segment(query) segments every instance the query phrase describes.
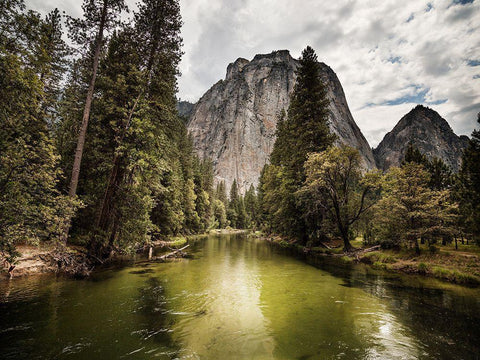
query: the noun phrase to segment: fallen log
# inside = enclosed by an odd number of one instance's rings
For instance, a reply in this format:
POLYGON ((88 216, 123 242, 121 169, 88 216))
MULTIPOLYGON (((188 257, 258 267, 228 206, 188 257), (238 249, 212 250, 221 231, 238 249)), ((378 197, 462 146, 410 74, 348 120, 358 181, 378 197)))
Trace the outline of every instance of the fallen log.
POLYGON ((381 245, 375 245, 375 246, 365 249, 362 251, 360 252, 362 253, 366 253, 370 252, 375 251, 381 248, 381 245))
POLYGON ((188 243, 187 245, 179 249, 177 249, 167 254, 160 256, 156 257, 152 257, 152 260, 157 260, 164 261, 170 257, 176 256, 176 255, 180 253, 183 257, 184 256, 186 255, 182 251, 189 247, 188 243))

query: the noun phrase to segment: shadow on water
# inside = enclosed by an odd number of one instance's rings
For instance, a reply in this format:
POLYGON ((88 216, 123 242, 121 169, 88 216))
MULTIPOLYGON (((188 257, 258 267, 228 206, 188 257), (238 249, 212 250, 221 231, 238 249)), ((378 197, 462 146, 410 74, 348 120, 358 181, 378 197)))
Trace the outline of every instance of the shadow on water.
POLYGON ((275 248, 274 251, 286 256, 294 256, 300 260, 343 280, 341 286, 360 289, 380 299, 386 303, 389 311, 408 328, 413 330, 416 336, 428 350, 428 355, 424 354, 424 358, 449 359, 480 359, 480 289, 442 283, 440 281, 419 276, 385 273, 370 270, 363 264, 350 265, 341 263, 336 259, 322 257, 310 258, 289 250, 275 248))
POLYGON ((141 326, 142 330, 140 332, 144 340, 151 339, 158 343, 172 348, 171 355, 175 355, 179 349, 173 345, 173 340, 171 336, 172 328, 175 323, 174 319, 168 316, 169 312, 167 305, 167 300, 164 289, 158 277, 151 277, 146 280, 146 284, 139 289, 139 299, 138 312, 142 315, 141 326))

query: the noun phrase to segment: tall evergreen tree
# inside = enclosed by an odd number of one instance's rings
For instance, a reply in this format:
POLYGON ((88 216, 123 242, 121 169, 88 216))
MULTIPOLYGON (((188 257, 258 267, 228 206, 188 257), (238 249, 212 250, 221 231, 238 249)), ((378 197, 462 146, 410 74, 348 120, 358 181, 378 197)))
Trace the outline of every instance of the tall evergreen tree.
POLYGON ((277 134, 277 140, 272 151, 271 164, 285 166, 297 184, 302 183, 305 179, 305 173, 303 167, 309 153, 322 151, 328 148, 333 143, 335 136, 330 133, 328 122, 328 100, 326 94, 326 89, 320 78, 320 67, 315 51, 308 45, 299 60, 299 67, 297 71, 297 79, 288 110, 288 115, 285 122, 281 121, 277 134))
POLYGON ((308 46, 303 52, 299 61, 300 65, 297 71, 297 81, 291 99, 287 114, 287 118, 283 120, 285 114, 281 113, 277 130, 277 137, 271 155, 271 167, 265 171, 263 194, 264 207, 272 223, 274 231, 297 238, 303 242, 307 242, 308 234, 314 230, 307 228, 311 227, 300 215, 303 211, 295 195, 305 180, 304 164, 309 153, 323 151, 333 144, 335 137, 329 132, 328 119, 328 101, 325 87, 320 78, 320 69, 316 54, 312 48, 308 46))
MULTIPOLYGON (((31 11, 25 12, 24 1, 2 1, 0 23, 0 100, 1 104, 0 119, 0 251, 10 263, 16 256, 15 246, 19 241, 37 244, 39 240, 57 239, 65 216, 70 216, 74 209, 73 204, 58 193, 57 184, 61 176, 58 166, 58 158, 49 129, 44 103, 47 95, 47 79, 54 64, 54 58, 60 59, 62 54, 55 49, 51 49, 45 38, 52 30, 48 21, 43 21, 37 13, 31 11)), ((55 34, 61 34, 61 29, 57 28, 55 34)))
MULTIPOLYGON (((464 151, 462 159, 462 165, 458 176, 457 187, 457 195, 460 201, 460 215, 462 224, 468 233, 472 234, 476 241, 480 243, 480 130, 474 130, 470 140, 468 146, 464 151)), ((477 118, 478 125, 480 123, 480 112, 477 118)))
MULTIPOLYGON (((122 10, 127 10, 123 0, 85 0, 82 7, 84 12, 83 18, 79 19, 69 18, 68 24, 70 28, 69 34, 73 41, 92 52, 92 58, 90 78, 83 111, 82 121, 79 130, 77 144, 75 151, 69 188, 69 196, 72 197, 76 196, 81 164, 90 114, 100 58, 104 43, 104 39, 105 33, 115 27, 118 22, 118 17, 122 10)), ((70 226, 66 226, 64 240, 66 242, 70 226)))
POLYGON ((239 196, 237 184, 236 179, 234 179, 230 189, 230 193, 227 211, 227 217, 230 223, 230 224, 233 228, 237 228, 238 226, 238 215, 239 217, 238 210, 239 196))
POLYGON ((255 189, 252 183, 251 185, 245 194, 244 199, 245 208, 247 215, 247 227, 251 227, 257 217, 257 208, 258 210, 257 201, 257 197, 255 189))

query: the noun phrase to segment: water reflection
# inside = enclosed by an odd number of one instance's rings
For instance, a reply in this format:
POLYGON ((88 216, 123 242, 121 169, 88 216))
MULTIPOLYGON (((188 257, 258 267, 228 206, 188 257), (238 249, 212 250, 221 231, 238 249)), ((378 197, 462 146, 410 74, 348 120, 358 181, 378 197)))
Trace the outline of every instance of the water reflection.
POLYGON ((4 359, 175 359, 321 359, 325 358, 364 359, 415 359, 470 358, 479 353, 480 313, 480 290, 457 288, 448 290, 431 287, 427 283, 370 274, 360 268, 344 269, 324 263, 316 264, 320 269, 271 248, 265 243, 239 236, 213 236, 190 246, 194 258, 170 263, 147 264, 99 273, 93 279, 80 281, 40 277, 0 283, 0 358, 4 359))

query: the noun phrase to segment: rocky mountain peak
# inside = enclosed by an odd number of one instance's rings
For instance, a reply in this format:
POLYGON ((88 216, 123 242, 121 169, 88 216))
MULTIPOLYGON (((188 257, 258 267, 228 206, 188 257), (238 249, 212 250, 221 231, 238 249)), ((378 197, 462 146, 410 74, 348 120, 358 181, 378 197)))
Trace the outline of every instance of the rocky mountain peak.
MULTIPOLYGON (((287 110, 290 102, 290 97, 296 81, 296 70, 299 65, 298 61, 292 58, 288 50, 281 50, 257 55, 250 61, 240 58, 228 66, 225 80, 221 80, 214 85, 203 95, 194 108, 187 127, 192 135, 195 147, 200 156, 210 158, 213 162, 216 181, 225 181, 228 189, 235 178, 241 193, 245 192, 252 183, 256 187, 262 167, 268 162, 275 138, 275 133, 278 116, 282 109, 287 110)), ((361 152, 364 168, 375 168, 375 162, 371 148, 353 119, 347 104, 342 87, 336 75, 331 68, 320 62, 321 76, 327 88, 327 95, 330 101, 330 128, 338 136, 339 142, 355 147, 361 152)))
POLYGON ((234 62, 229 64, 227 68, 226 79, 224 80, 229 80, 235 76, 237 76, 249 62, 249 60, 243 58, 239 58, 234 62))
POLYGON ((436 157, 440 158, 455 171, 458 171, 461 164, 461 160, 462 152, 468 143, 468 137, 464 136, 459 137, 453 131, 448 122, 432 109, 419 104, 404 116, 400 120, 394 128, 387 134, 379 145, 374 151, 377 166, 381 169, 385 170, 392 166, 399 166, 404 156, 409 143, 411 143, 429 158, 436 157))

